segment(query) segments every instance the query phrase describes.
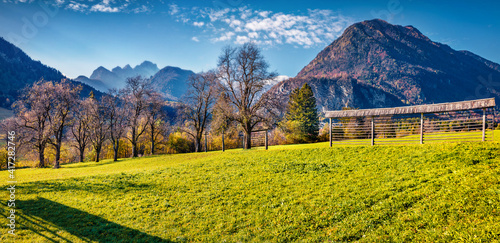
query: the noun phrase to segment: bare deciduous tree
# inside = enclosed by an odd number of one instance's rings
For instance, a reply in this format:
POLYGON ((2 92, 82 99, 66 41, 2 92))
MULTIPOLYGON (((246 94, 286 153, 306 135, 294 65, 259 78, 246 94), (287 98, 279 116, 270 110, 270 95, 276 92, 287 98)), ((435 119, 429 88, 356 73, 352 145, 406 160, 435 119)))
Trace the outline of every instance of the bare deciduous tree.
POLYGON ((85 150, 89 144, 90 140, 89 125, 91 117, 89 115, 84 105, 84 101, 80 100, 79 99, 77 107, 74 112, 73 119, 73 123, 70 129, 70 133, 71 137, 75 140, 76 144, 72 145, 79 151, 80 162, 84 162, 84 156, 85 150))
POLYGON ((185 122, 185 132, 191 136, 192 136, 195 142, 195 152, 200 152, 202 148, 201 140, 210 118, 210 114, 217 97, 216 92, 217 76, 215 72, 210 71, 203 73, 190 76, 188 80, 188 88, 184 99, 184 103, 181 110, 182 117, 185 122))
POLYGON ((62 142, 63 138, 65 134, 65 129, 71 124, 69 124, 71 113, 77 103, 79 94, 81 87, 72 87, 72 85, 65 80, 61 82, 53 85, 49 92, 52 92, 52 98, 50 101, 52 107, 49 112, 49 116, 50 128, 52 132, 51 140, 49 138, 49 143, 53 145, 56 151, 54 168, 60 168, 60 158, 62 142))
POLYGON ((33 147, 38 153, 39 160, 38 167, 45 167, 45 150, 50 138, 51 132, 49 118, 52 107, 51 102, 53 94, 52 92, 54 84, 51 82, 46 82, 38 81, 30 87, 24 90, 19 100, 15 102, 13 106, 21 128, 27 132, 23 133, 26 135, 25 139, 31 147, 33 147))
POLYGON ((113 89, 108 92, 108 95, 103 97, 103 103, 106 108, 105 114, 109 128, 109 137, 113 145, 113 150, 114 154, 113 158, 115 162, 118 158, 118 153, 120 145, 120 139, 125 136, 127 121, 123 104, 122 98, 117 91, 113 89))
POLYGON ((151 91, 148 87, 149 83, 147 79, 144 79, 139 76, 132 78, 128 78, 126 87, 123 91, 123 97, 125 102, 124 106, 126 111, 127 123, 130 130, 130 134, 126 138, 131 142, 132 148, 132 157, 138 157, 138 141, 141 135, 145 132, 147 128, 148 122, 145 118, 145 113, 148 105, 147 101, 151 91))
POLYGON ((105 114, 106 108, 103 103, 98 101, 95 98, 91 97, 85 100, 84 103, 85 109, 89 116, 89 123, 88 127, 90 136, 90 141, 94 150, 95 154, 95 162, 99 162, 100 158, 100 154, 102 149, 102 147, 107 138, 107 127, 108 129, 107 120, 105 114))
POLYGON ((241 126, 245 133, 245 149, 251 148, 251 133, 259 124, 270 123, 277 114, 277 108, 275 103, 275 99, 264 92, 264 87, 266 82, 275 78, 276 74, 272 72, 268 72, 269 65, 264 59, 256 45, 251 43, 247 43, 239 48, 226 47, 219 58, 218 69, 219 86, 224 94, 225 99, 220 102, 216 107, 228 118, 236 122, 241 126))
POLYGON ((162 133, 161 129, 163 128, 165 115, 166 115, 163 109, 164 107, 164 100, 160 94, 156 92, 151 92, 149 95, 147 108, 146 109, 146 116, 148 125, 149 139, 151 143, 151 155, 153 155, 155 151, 155 142, 160 134, 162 133))

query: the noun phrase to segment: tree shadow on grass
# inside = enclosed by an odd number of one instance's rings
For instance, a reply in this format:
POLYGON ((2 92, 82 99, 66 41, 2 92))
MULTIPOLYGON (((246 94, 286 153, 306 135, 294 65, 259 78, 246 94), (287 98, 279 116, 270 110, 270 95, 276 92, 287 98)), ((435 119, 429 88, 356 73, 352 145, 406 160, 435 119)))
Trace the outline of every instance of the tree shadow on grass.
MULTIPOLYGON (((71 241, 59 235, 55 232, 42 225, 37 218, 47 222, 52 225, 77 237, 82 241, 87 242, 93 241, 102 242, 172 242, 172 241, 149 235, 141 231, 124 226, 118 224, 80 210, 43 198, 38 198, 34 200, 19 201, 19 207, 22 211, 22 214, 19 214, 20 220, 20 224, 37 234, 53 242, 71 242, 71 241)), ((137 215, 139 218, 143 215, 137 215)))

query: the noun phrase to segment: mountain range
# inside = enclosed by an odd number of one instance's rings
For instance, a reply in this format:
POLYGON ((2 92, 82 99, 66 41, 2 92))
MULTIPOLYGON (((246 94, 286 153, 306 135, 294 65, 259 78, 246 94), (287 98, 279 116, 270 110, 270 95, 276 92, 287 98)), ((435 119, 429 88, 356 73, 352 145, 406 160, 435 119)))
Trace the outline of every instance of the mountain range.
MULTIPOLYGON (((457 51, 447 45, 432 41, 413 26, 392 25, 382 20, 375 19, 356 23, 347 28, 341 36, 325 48, 293 78, 280 76, 271 82, 266 83, 265 88, 273 95, 286 102, 292 90, 307 83, 312 87, 319 109, 338 110, 344 107, 365 108, 375 108, 458 101, 491 97, 500 98, 500 65, 468 51, 457 51)), ((133 68, 127 65, 109 70, 101 66, 96 69, 90 77, 80 76, 71 82, 82 85, 83 89, 82 95, 87 95, 92 91, 99 96, 109 88, 123 88, 127 77, 140 75, 150 79, 154 89, 163 93, 170 101, 179 101, 186 90, 186 81, 194 72, 176 67, 169 66, 159 69, 157 65, 149 61, 145 61, 133 68)), ((23 88, 41 79, 57 81, 66 78, 62 73, 55 69, 33 60, 20 49, 0 37, 0 103, 0 107, 9 108, 16 99, 23 88)))
POLYGON ((297 76, 275 85, 269 92, 287 101, 289 95, 292 90, 307 83, 312 87, 318 103, 318 107, 330 110, 338 110, 344 107, 365 108, 373 108, 458 101, 491 97, 500 98, 500 65, 485 59, 468 51, 457 51, 444 44, 432 41, 413 26, 392 25, 383 20, 375 19, 354 24, 347 28, 341 36, 325 48, 306 66, 299 72, 297 76))
POLYGON ((149 61, 145 61, 139 65, 138 65, 133 68, 127 64, 123 68, 118 66, 112 69, 111 71, 101 66, 94 70, 90 77, 87 77, 82 75, 77 77, 75 80, 88 84, 105 93, 109 89, 114 88, 119 89, 125 87, 126 83, 126 79, 130 77, 141 76, 145 78, 149 78, 155 74, 160 70, 157 65, 149 61))
MULTIPOLYGON (((38 61, 33 60, 19 48, 0 37, 0 85, 3 89, 0 89, 0 107, 10 109, 12 104, 19 96, 21 91, 28 86, 42 79, 44 80, 59 81, 66 78, 62 73, 55 69, 47 66, 38 61)), ((81 85, 82 89, 81 96, 87 96, 92 90, 98 98, 102 95, 102 93, 87 85, 73 80, 68 80, 76 85, 81 85)))
POLYGON ((168 100, 174 101, 178 101, 187 90, 187 80, 190 76, 196 74, 190 70, 185 70, 178 67, 168 66, 165 67, 160 70, 157 65, 149 61, 145 61, 133 68, 128 64, 123 67, 124 68, 118 66, 112 69, 111 71, 101 66, 94 70, 89 78, 83 75, 76 78, 75 80, 85 83, 103 92, 105 92, 111 89, 120 89, 125 87, 127 78, 139 76, 150 79, 150 81, 154 89, 165 95, 168 100))

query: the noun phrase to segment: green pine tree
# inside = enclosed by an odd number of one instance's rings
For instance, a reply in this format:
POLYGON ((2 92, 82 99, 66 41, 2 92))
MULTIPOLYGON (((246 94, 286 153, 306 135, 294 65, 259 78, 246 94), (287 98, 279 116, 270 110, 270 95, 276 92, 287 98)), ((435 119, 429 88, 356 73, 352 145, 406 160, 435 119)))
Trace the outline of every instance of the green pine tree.
POLYGON ((306 82, 303 86, 292 91, 289 101, 285 118, 286 118, 285 126, 290 134, 291 142, 312 142, 317 140, 319 129, 319 117, 316 105, 316 100, 310 86, 306 82))

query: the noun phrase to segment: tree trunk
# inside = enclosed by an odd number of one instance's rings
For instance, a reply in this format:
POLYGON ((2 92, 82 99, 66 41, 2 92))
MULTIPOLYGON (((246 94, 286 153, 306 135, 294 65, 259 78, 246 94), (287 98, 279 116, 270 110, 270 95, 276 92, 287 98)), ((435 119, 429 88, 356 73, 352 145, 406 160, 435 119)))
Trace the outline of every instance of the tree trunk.
POLYGON ((56 144, 56 149, 55 160, 54 169, 56 169, 60 168, 60 157, 61 143, 58 141, 56 144))
POLYGON ((117 161, 119 146, 119 140, 115 141, 117 142, 113 142, 114 158, 113 156, 115 162, 116 161, 117 161))
POLYGON ((40 146, 39 149, 39 163, 38 167, 43 168, 45 166, 44 159, 44 152, 45 148, 44 146, 40 146))
POLYGON ((251 131, 249 128, 246 132, 245 130, 245 149, 250 149, 251 147, 251 131))
POLYGON ((138 152, 136 136, 136 131, 134 127, 132 130, 132 135, 131 133, 132 139, 131 141, 132 145, 132 157, 135 158, 133 157, 138 157, 138 152))
POLYGON ((200 141, 200 140, 202 140, 197 137, 195 137, 195 152, 200 152, 201 150, 200 141))
POLYGON ((133 157, 138 157, 138 152, 137 143, 136 141, 132 141, 132 157, 135 158, 133 157))
POLYGON ((100 152, 101 149, 100 148, 96 149, 98 148, 95 149, 96 153, 95 162, 99 162, 100 152))
POLYGON ((84 152, 85 148, 84 147, 79 149, 80 155, 80 162, 84 162, 84 152))
POLYGON ((198 149, 197 147, 197 152, 202 152, 203 148, 202 138, 203 138, 202 132, 201 135, 200 134, 197 138, 198 149))
POLYGON ((154 155, 155 153, 155 141, 154 137, 151 137, 151 155, 154 155))
POLYGON ((154 155, 155 145, 154 132, 155 134, 154 123, 152 123, 151 128, 151 155, 154 155))

